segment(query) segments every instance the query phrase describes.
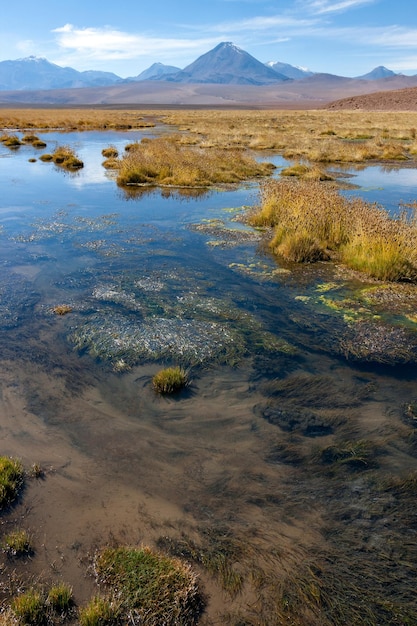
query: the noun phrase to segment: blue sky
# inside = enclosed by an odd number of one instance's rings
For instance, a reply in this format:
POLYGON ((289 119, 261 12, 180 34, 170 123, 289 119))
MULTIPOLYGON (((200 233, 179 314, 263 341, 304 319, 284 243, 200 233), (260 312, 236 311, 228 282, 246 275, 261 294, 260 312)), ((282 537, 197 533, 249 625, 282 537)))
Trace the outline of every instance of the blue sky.
POLYGON ((316 72, 326 72, 347 76, 361 75, 380 65, 408 74, 417 74, 417 13, 414 0, 146 0, 98 0, 72 0, 68 2, 44 0, 40 3, 27 0, 14 0, 2 4, 0 28, 0 60, 14 59, 33 55, 43 57, 56 64, 82 70, 92 69, 111 71, 123 77, 134 76, 157 61, 183 68, 222 41, 231 41, 263 62, 280 61, 308 68, 316 72))

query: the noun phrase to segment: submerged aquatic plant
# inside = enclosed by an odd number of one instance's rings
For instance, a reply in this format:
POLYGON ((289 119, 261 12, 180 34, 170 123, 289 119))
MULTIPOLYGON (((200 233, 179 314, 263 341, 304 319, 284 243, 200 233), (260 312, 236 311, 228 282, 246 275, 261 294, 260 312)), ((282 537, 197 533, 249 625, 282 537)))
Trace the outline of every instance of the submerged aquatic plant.
POLYGON ((61 305, 57 305, 53 307, 52 311, 56 314, 62 316, 63 316, 71 312, 72 312, 73 308, 69 305, 63 304, 61 305))

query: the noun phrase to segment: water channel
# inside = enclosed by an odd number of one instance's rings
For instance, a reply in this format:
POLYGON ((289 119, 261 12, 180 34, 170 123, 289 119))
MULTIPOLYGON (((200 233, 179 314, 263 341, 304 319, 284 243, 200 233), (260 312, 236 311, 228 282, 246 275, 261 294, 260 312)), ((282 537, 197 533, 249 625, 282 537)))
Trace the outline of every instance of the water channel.
MULTIPOLYGON (((112 542, 155 545, 195 559, 208 600, 203 624, 278 624, 286 601, 290 613, 298 602, 299 624, 412 624, 417 615, 415 595, 417 544, 414 505, 417 488, 416 374, 417 310, 406 315, 351 303, 362 281, 327 263, 302 268, 279 264, 269 256, 260 233, 245 226, 238 217, 258 200, 257 182, 234 189, 216 189, 197 197, 172 190, 148 189, 126 194, 102 166, 102 149, 114 144, 121 152, 127 143, 163 131, 159 128, 140 132, 42 133, 49 153, 59 144, 73 147, 86 166, 74 174, 39 160, 41 151, 27 144, 14 151, 0 144, 0 337, 0 424, 1 454, 20 458, 27 468, 38 463, 45 471, 45 479, 29 481, 21 502, 2 521, 4 530, 17 524, 31 531, 36 549, 32 560, 23 564, 2 563, 3 573, 69 581, 80 605, 94 593, 94 582, 88 573, 88 558, 96 547, 112 542), (151 386, 152 375, 165 365, 179 363, 188 370, 192 383, 180 396, 157 397, 151 386), (197 549, 218 566, 204 569, 194 556, 197 549), (53 313, 60 304, 72 309, 66 316, 53 313), (410 348, 406 358, 397 348, 400 343, 410 348)), ((416 169, 373 167, 348 171, 354 192, 393 211, 416 199, 416 169)), ((278 174, 285 161, 274 156, 278 174)))

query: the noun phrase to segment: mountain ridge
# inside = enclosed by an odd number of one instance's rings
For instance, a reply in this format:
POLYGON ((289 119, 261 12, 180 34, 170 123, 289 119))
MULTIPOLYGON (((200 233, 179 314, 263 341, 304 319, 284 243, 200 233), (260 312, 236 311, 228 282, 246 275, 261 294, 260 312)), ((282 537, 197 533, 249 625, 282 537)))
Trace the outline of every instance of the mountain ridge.
MULTIPOLYGON (((136 76, 123 78, 111 72, 89 70, 81 72, 70 67, 63 67, 53 63, 42 57, 31 56, 14 60, 0 61, 0 91, 28 90, 97 87, 145 80, 166 81, 182 83, 264 85, 282 82, 308 80, 322 74, 278 61, 263 63, 231 42, 222 42, 198 58, 183 69, 177 67, 156 62, 136 76)), ((400 75, 383 66, 378 66, 368 73, 355 78, 363 80, 379 80, 400 75)), ((333 74, 325 74, 330 80, 350 79, 333 74)))

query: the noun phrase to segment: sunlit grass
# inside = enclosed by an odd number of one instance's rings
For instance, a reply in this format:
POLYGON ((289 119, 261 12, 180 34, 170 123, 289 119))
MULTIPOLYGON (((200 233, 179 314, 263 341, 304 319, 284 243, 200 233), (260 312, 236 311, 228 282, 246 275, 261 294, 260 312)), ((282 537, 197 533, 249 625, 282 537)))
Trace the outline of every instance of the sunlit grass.
POLYGON ((178 366, 173 366, 161 370, 154 375, 152 381, 153 388, 156 392, 164 395, 178 392, 188 384, 188 377, 186 371, 178 366))
POLYGON ((73 170, 82 168, 84 164, 77 156, 72 148, 68 146, 58 146, 55 150, 52 155, 52 159, 55 164, 67 169, 73 170))
POLYGON ((10 556, 17 557, 28 555, 33 552, 31 544, 31 540, 29 535, 27 531, 23 529, 16 529, 6 535, 3 542, 3 548, 6 553, 10 556))
POLYGON ((292 160, 306 160, 318 163, 360 163, 374 160, 389 161, 401 161, 415 158, 417 151, 416 135, 417 121, 417 112, 325 110, 298 111, 278 110, 192 110, 186 109, 149 111, 119 110, 108 110, 98 107, 94 109, 0 109, 0 128, 7 129, 57 129, 67 130, 116 129, 124 130, 152 126, 159 122, 173 126, 182 133, 181 144, 209 149, 217 148, 226 149, 273 150, 292 160))
MULTIPOLYGON (((140 548, 119 547, 121 548, 106 548, 97 554, 95 565, 98 583, 105 585, 118 601, 122 613, 131 616, 132 623, 160 626, 192 625, 196 623, 201 610, 201 603, 196 576, 187 564, 177 559, 163 555, 146 547, 140 548)), ((84 622, 84 626, 90 626, 84 622)))
POLYGON ((356 198, 349 199, 342 196, 336 189, 314 181, 296 181, 283 179, 278 181, 267 181, 262 188, 260 208, 248 218, 253 226, 272 228, 270 247, 274 253, 295 262, 312 262, 331 259, 341 260, 348 266, 380 280, 400 281, 417 279, 417 227, 413 216, 406 214, 393 220, 383 208, 356 198))
POLYGON ((11 503, 17 496, 23 485, 24 479, 24 470, 21 462, 15 459, 7 457, 0 457, 0 508, 4 507, 11 503))
POLYGON ((259 163, 253 158, 241 150, 226 150, 219 148, 196 148, 182 145, 179 138, 174 136, 169 138, 157 138, 130 145, 126 155, 120 160, 119 164, 117 181, 119 185, 140 184, 155 184, 190 187, 207 186, 217 184, 235 183, 253 177, 265 176, 273 172, 274 166, 267 163, 259 163))

